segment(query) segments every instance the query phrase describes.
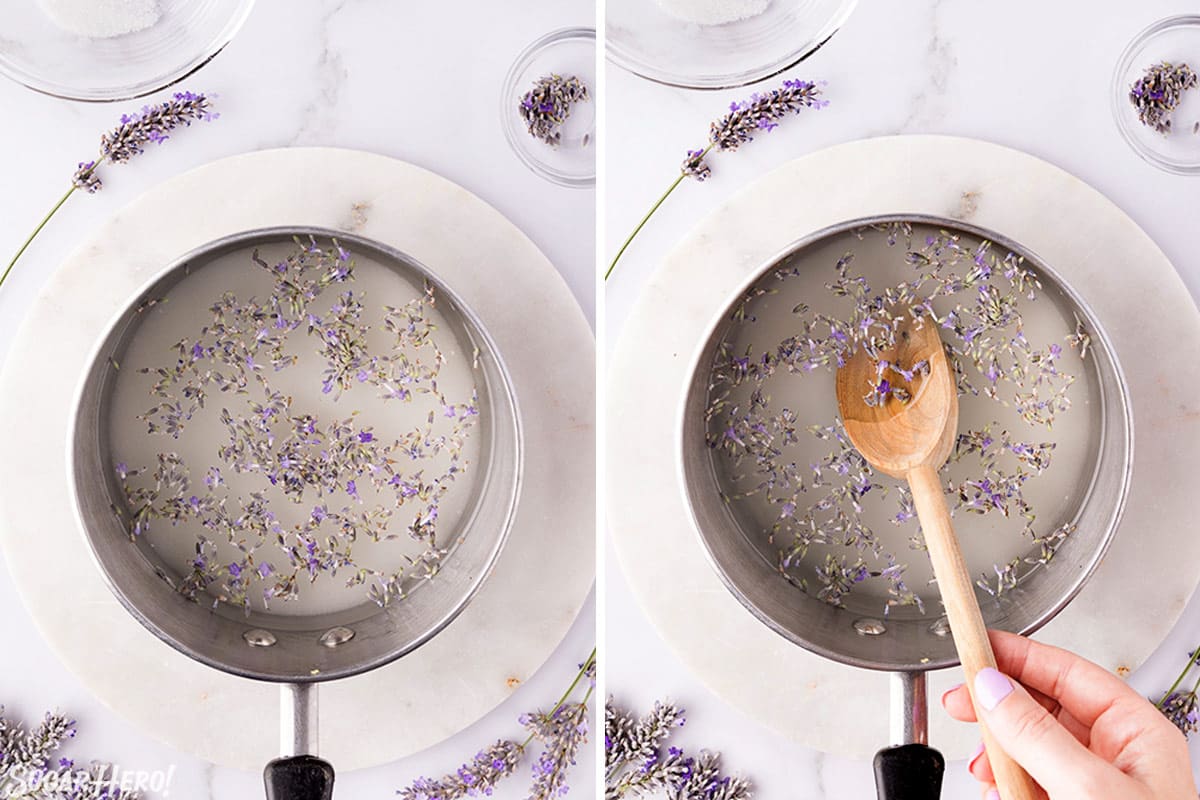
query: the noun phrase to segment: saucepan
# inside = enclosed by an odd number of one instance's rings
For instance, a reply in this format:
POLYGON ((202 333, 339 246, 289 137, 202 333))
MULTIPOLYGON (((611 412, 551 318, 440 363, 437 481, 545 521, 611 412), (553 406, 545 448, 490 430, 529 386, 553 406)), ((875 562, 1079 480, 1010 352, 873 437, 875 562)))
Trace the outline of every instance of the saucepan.
POLYGON ((335 770, 317 754, 317 683, 349 677, 386 665, 419 647, 448 626, 477 593, 504 545, 516 508, 522 468, 522 439, 516 398, 502 359, 482 323, 430 269, 395 249, 346 233, 299 227, 254 230, 212 242, 163 269, 117 316, 95 350, 80 389, 69 442, 72 485, 78 517, 104 577, 123 606, 159 639, 191 658, 226 673, 281 685, 281 757, 265 767, 266 792, 270 798, 330 798, 335 770), (455 530, 439 534, 449 551, 433 579, 422 582, 400 599, 381 606, 367 599, 336 612, 295 614, 259 609, 248 612, 227 602, 196 602, 175 589, 171 578, 179 569, 141 539, 130 541, 128 502, 113 471, 113 445, 107 424, 116 380, 125 352, 136 339, 148 311, 171 315, 185 310, 156 303, 177 284, 232 253, 311 236, 327 242, 334 240, 353 254, 386 266, 414 286, 433 286, 438 307, 462 353, 476 352, 476 382, 480 451, 466 504, 455 530))
MULTIPOLYGON (((784 578, 776 561, 764 556, 762 523, 744 514, 723 495, 713 448, 706 442, 708 399, 718 354, 748 290, 784 265, 797 265, 811 249, 854 231, 892 225, 923 225, 988 241, 1021 257, 1040 279, 1044 289, 1069 306, 1091 337, 1084 365, 1093 393, 1082 413, 1094 415, 1090 440, 1059 445, 1087 448, 1090 479, 1072 507, 1051 510, 1075 526, 1050 563, 1035 568, 999 596, 977 590, 987 627, 1024 634, 1031 634, 1050 620, 1072 600, 1095 570, 1117 530, 1128 490, 1132 463, 1132 417, 1124 376, 1102 325, 1089 308, 1083 295, 1017 242, 959 221, 921 216, 893 215, 853 220, 811 234, 782 252, 730 297, 728 306, 710 323, 708 337, 694 357, 690 383, 682 406, 678 455, 684 493, 704 550, 726 588, 763 624, 795 644, 821 656, 855 667, 892 673, 891 746, 876 754, 875 769, 879 797, 889 800, 938 797, 945 761, 927 742, 926 673, 958 664, 951 634, 934 601, 927 613, 867 614, 859 607, 832 605, 784 578)), ((968 559, 975 542, 961 542, 968 559)), ((826 402, 834 414, 836 406, 832 393, 826 402)), ((910 558, 925 558, 925 553, 913 552, 910 558)), ((927 589, 936 599, 935 586, 927 589)))

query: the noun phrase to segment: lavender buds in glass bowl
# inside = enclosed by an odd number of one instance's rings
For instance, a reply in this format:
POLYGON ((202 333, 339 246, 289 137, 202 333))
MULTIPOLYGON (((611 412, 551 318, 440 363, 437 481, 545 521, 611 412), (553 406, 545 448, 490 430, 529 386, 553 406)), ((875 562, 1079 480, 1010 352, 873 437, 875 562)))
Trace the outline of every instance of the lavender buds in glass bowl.
POLYGON ((562 127, 570 115, 574 105, 590 100, 589 90, 577 77, 552 74, 538 79, 522 99, 519 105, 520 112, 530 135, 550 146, 558 146, 562 138, 562 127))
POLYGON ((555 31, 536 40, 518 56, 505 78, 500 99, 501 124, 507 140, 520 161, 543 178, 563 186, 582 188, 594 185, 596 169, 596 104, 592 101, 596 82, 594 29, 574 28, 555 31))
POLYGON ((1120 56, 1113 75, 1111 90, 1111 108, 1119 132, 1138 156, 1158 168, 1180 175, 1200 174, 1200 98, 1194 66, 1200 59, 1200 15, 1183 15, 1160 20, 1139 33, 1120 56))

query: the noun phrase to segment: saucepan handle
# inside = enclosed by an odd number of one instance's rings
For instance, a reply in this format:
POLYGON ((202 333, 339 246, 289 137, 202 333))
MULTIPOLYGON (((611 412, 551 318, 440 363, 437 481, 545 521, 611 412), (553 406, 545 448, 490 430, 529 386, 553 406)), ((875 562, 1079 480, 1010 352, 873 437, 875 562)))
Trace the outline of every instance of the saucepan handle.
POLYGON ((939 800, 945 765, 943 756, 936 750, 926 745, 913 743, 886 748, 875 754, 874 765, 878 800, 939 800))
POLYGON ((282 687, 280 720, 281 750, 285 755, 268 763, 264 771, 264 779, 267 800, 331 800, 335 775, 332 765, 316 756, 318 739, 317 687, 312 684, 289 684, 282 687))
POLYGON ((318 757, 305 755, 277 759, 268 763, 264 771, 264 778, 267 800, 331 800, 335 775, 332 765, 318 757))
POLYGON ((891 675, 890 705, 891 739, 897 745, 878 751, 874 762, 878 800, 939 800, 945 765, 943 756, 936 750, 927 746, 927 680, 924 672, 898 672, 891 675))

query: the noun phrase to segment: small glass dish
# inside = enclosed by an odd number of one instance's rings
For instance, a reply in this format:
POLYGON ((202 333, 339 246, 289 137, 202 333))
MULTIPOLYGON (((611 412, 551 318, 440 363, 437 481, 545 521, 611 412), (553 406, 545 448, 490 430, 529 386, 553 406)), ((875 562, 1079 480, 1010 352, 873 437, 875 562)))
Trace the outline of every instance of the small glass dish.
POLYGON ((652 81, 684 88, 719 89, 745 86, 781 73, 816 51, 842 26, 857 4, 857 0, 740 0, 719 4, 713 0, 608 0, 606 21, 607 58, 618 66, 652 81))
POLYGON ((569 28, 551 32, 533 42, 516 58, 504 81, 500 101, 500 117, 506 138, 519 159, 529 168, 546 179, 563 186, 584 187, 595 185, 596 172, 596 31, 591 28, 569 28), (522 99, 538 79, 549 74, 577 77, 589 91, 588 100, 572 104, 570 114, 562 125, 560 144, 549 145, 530 134, 520 113, 522 99))
POLYGON ((1164 61, 1174 64, 1186 63, 1200 73, 1200 15, 1180 15, 1159 20, 1140 32, 1123 51, 1115 68, 1112 89, 1112 110, 1117 127, 1124 139, 1139 156, 1149 163, 1168 172, 1184 175, 1200 175, 1200 86, 1183 91, 1179 105, 1171 112, 1172 127, 1169 133, 1163 134, 1140 122, 1135 106, 1130 102, 1130 90, 1134 83, 1145 74, 1147 68, 1164 61))
POLYGON ((124 34, 107 35, 119 30, 120 21, 105 20, 99 10, 113 3, 95 3, 89 10, 83 0, 76 2, 81 20, 62 10, 70 3, 27 0, 5 8, 3 31, 0 35, 0 73, 36 91, 66 99, 99 102, 125 100, 153 93, 182 80, 207 63, 228 44, 250 14, 255 0, 146 0, 145 8, 150 25, 124 34), (90 26, 107 23, 116 29, 105 32, 90 26), (95 30, 99 35, 89 36, 71 29, 74 24, 77 30, 95 30), (56 6, 60 17, 51 16, 56 6))

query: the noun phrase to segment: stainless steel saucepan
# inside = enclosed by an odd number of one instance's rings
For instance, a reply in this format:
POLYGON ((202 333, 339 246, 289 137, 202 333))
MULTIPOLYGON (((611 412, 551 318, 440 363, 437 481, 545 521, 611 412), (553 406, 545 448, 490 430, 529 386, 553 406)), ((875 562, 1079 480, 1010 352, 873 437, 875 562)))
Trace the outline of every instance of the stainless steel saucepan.
MULTIPOLYGON (((1132 460, 1132 419, 1123 375, 1103 328, 1080 295, 1049 267, 1019 245, 993 233, 954 220, 898 215, 850 221, 815 233, 794 244, 730 296, 729 305, 712 323, 709 336, 694 358, 691 382, 682 409, 678 452, 685 495, 705 550, 725 586, 759 621, 797 645, 822 656, 851 666, 892 673, 891 739, 894 746, 880 751, 874 760, 879 796, 887 800, 938 797, 945 762, 937 751, 927 746, 926 672, 957 664, 953 641, 935 611, 927 615, 872 615, 828 604, 782 578, 776 563, 764 556, 760 543, 766 534, 754 521, 738 514, 723 497, 712 450, 706 444, 708 392, 718 349, 730 328, 732 314, 748 289, 787 260, 802 256, 808 248, 866 226, 900 222, 922 223, 984 239, 1024 257, 1040 278, 1047 292, 1059 292, 1091 333, 1091 349, 1087 361, 1094 392, 1088 413, 1099 414, 1098 439, 1077 445, 1092 448, 1092 482, 1075 509, 1066 512, 1078 527, 1057 552, 1051 565, 1035 569, 998 598, 978 593, 987 627, 1029 635, 1050 620, 1076 595, 1100 562, 1119 523, 1129 483, 1132 460)), ((832 394, 827 401, 832 413, 837 408, 832 394)), ((971 542, 962 542, 969 557, 971 542)))
POLYGON ((404 254, 375 242, 341 232, 307 228, 255 230, 211 243, 166 268, 129 303, 97 347, 81 386, 70 440, 72 484, 78 515, 97 562, 113 592, 127 610, 160 639, 196 661, 238 676, 281 684, 281 757, 266 766, 265 779, 268 798, 330 798, 334 768, 317 756, 317 682, 349 677, 386 664, 414 650, 444 629, 467 605, 483 583, 505 542, 516 507, 522 468, 522 439, 516 399, 502 360, 480 321, 435 274, 404 254), (386 265, 419 288, 426 280, 434 286, 439 310, 467 352, 477 346, 480 421, 475 433, 482 443, 469 502, 458 529, 441 534, 439 541, 456 543, 434 579, 419 585, 406 597, 382 607, 370 602, 336 613, 302 616, 243 610, 220 602, 214 607, 187 599, 163 578, 179 572, 140 540, 133 542, 116 511, 127 504, 115 475, 106 425, 120 356, 138 335, 144 303, 163 296, 182 279, 229 253, 309 235, 325 240, 335 238, 353 253, 386 265))

